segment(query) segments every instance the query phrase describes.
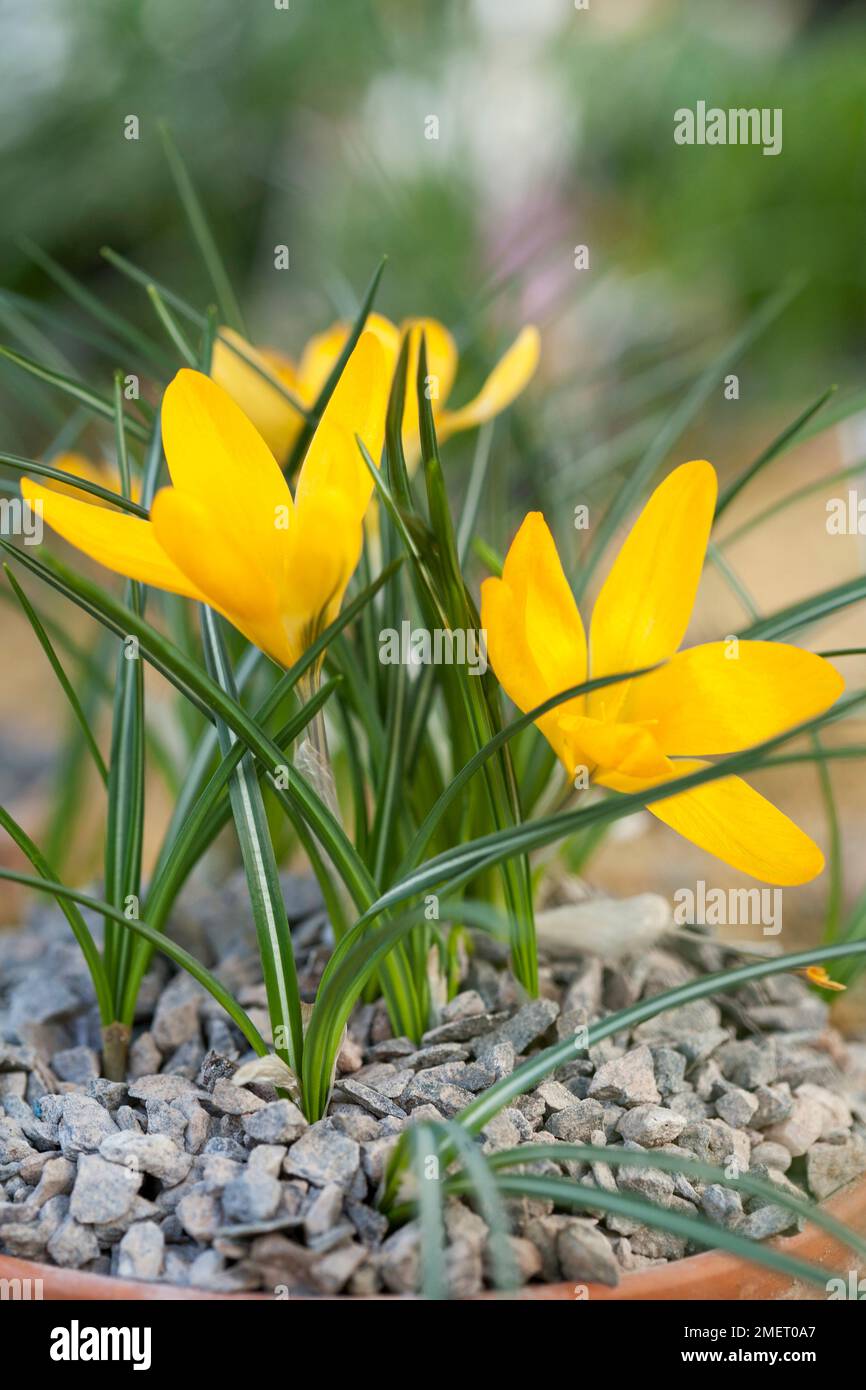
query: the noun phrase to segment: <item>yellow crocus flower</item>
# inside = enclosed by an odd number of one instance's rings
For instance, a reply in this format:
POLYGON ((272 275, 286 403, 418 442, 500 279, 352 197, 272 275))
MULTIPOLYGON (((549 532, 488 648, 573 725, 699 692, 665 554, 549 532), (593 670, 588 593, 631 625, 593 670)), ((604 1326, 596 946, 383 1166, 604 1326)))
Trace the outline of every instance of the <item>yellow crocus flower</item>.
POLYGON ((268 445, 231 396, 210 378, 193 370, 181 369, 165 391, 162 406, 163 443, 172 485, 158 491, 147 520, 67 495, 28 477, 21 480, 23 496, 33 505, 40 504, 44 521, 74 546, 109 569, 133 579, 210 605, 277 662, 288 668, 338 612, 344 591, 360 557, 365 513, 374 483, 357 447, 356 433, 376 459, 380 455, 388 386, 385 357, 376 335, 364 332, 352 354, 313 437, 293 495, 268 445))
MULTIPOLYGON (((411 463, 417 460, 419 427, 415 380, 422 331, 426 340, 429 391, 438 438, 442 440, 459 431, 474 428, 498 415, 521 393, 536 370, 541 342, 536 327, 526 326, 493 369, 478 394, 465 405, 453 411, 446 408, 457 374, 458 354, 452 334, 436 319, 408 319, 399 329, 381 314, 369 314, 364 330, 377 336, 387 356, 389 382, 399 353, 403 330, 411 333, 403 427, 404 446, 411 463)), ((233 330, 221 327, 214 347, 212 374, 251 418, 279 460, 284 462, 302 427, 302 416, 262 373, 277 379, 306 409, 312 407, 343 349, 351 327, 345 323, 337 323, 309 340, 297 364, 273 348, 254 348, 233 330)))
MULTIPOLYGON (((552 536, 540 512, 527 515, 509 550, 502 577, 483 582, 481 614, 491 664, 509 696, 524 713, 559 692, 593 678, 665 663, 646 675, 563 703, 536 722, 572 776, 582 767, 596 784, 623 793, 637 792, 707 766, 706 758, 744 750, 826 710, 845 688, 840 674, 823 658, 787 644, 747 640, 712 642, 679 651, 694 604, 716 504, 716 470, 705 460, 680 465, 656 488, 623 544, 596 601, 587 642, 580 614, 562 569, 552 536)), ((811 880, 823 869, 822 851, 792 821, 739 777, 730 775, 650 804, 647 809, 668 826, 733 867, 775 884, 798 884, 811 880)))
POLYGON ((806 977, 812 984, 831 991, 845 991, 847 986, 833 979, 828 973, 826 967, 819 965, 812 965, 797 972, 806 977))

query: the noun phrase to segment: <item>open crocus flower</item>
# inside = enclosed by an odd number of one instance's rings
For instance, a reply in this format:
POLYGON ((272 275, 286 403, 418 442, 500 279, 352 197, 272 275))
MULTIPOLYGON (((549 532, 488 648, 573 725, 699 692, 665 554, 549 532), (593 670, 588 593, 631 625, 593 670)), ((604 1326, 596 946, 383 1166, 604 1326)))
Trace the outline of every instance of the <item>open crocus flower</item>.
MULTIPOLYGON (((703 759, 744 750, 826 710, 845 688, 841 677, 827 661, 791 645, 731 639, 679 651, 694 604, 715 507, 717 487, 714 468, 703 460, 678 466, 655 490, 625 541, 596 600, 587 643, 581 618, 560 563, 553 538, 540 512, 527 515, 510 548, 501 578, 483 582, 481 615, 492 666, 511 699, 524 712, 568 688, 594 678, 665 663, 648 674, 565 702, 537 721, 572 778, 581 767, 597 784, 624 793, 638 792, 709 765, 703 759)), ((649 804, 651 813, 689 840, 738 869, 775 884, 798 884, 814 878, 824 866, 818 846, 780 811, 737 776, 730 775, 649 804)))
POLYGON ((86 555, 119 574, 209 604, 277 662, 289 667, 339 611, 342 596, 360 557, 364 517, 374 484, 355 442, 358 434, 374 458, 379 457, 388 384, 384 354, 376 335, 364 333, 351 356, 314 435, 293 495, 268 445, 231 397, 208 376, 183 368, 166 389, 162 406, 163 442, 172 485, 157 492, 148 520, 68 496, 29 478, 22 479, 22 493, 32 505, 40 502, 44 521, 86 555))
MULTIPOLYGON (((410 461, 417 460, 419 429, 415 380, 422 331, 426 340, 428 389, 438 436, 441 440, 456 432, 473 428, 497 416, 521 393, 536 370, 540 339, 536 327, 526 326, 494 368, 475 398, 453 412, 445 409, 457 374, 458 354, 453 337, 441 323, 432 319, 409 319, 399 329, 381 314, 369 314, 364 330, 377 336, 387 357, 389 382, 396 364, 403 330, 411 333, 403 427, 405 448, 410 461)), ((279 460, 284 461, 303 425, 302 417, 281 392, 263 376, 263 372, 279 381, 304 407, 311 408, 340 356, 351 328, 347 323, 337 323, 308 342, 297 365, 275 349, 255 349, 231 329, 221 328, 214 348, 212 377, 227 390, 256 425, 279 460)))

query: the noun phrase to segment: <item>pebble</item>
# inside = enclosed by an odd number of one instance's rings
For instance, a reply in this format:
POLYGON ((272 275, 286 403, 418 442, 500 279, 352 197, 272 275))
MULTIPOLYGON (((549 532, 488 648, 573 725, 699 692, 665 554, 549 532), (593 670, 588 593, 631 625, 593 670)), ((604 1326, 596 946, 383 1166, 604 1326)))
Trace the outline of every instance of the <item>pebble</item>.
POLYGON ((674 1141, 687 1126, 687 1120, 676 1112, 657 1105, 640 1105, 626 1111, 617 1123, 618 1130, 624 1139, 631 1140, 645 1147, 654 1147, 674 1141))
POLYGON ((99 1256, 99 1243, 91 1227, 80 1224, 71 1216, 67 1216, 60 1224, 47 1242, 47 1252, 56 1265, 63 1267, 80 1268, 99 1256))
POLYGON ((715 1106, 717 1116, 733 1128, 744 1128, 750 1125, 758 1109, 758 1100, 746 1090, 733 1086, 716 1099, 715 1106))
POLYGON ((766 1129, 765 1138, 784 1146, 793 1157, 803 1156, 820 1137, 824 1126, 825 1113, 822 1106, 807 1096, 796 1095, 794 1099, 791 1114, 783 1121, 766 1129))
POLYGON ((602 1124, 604 1115, 604 1108, 599 1100, 589 1098, 577 1101, 572 1098, 571 1106, 552 1114, 546 1123, 545 1129, 557 1139, 571 1143, 588 1143, 592 1135, 602 1124))
POLYGON ((523 1006, 509 1019, 494 1030, 490 1037, 485 1039, 485 1044, 489 1046, 509 1042, 518 1054, 526 1052, 531 1045, 543 1038, 555 1021, 560 1011, 560 1007, 554 1000, 539 998, 523 1006))
POLYGON ((662 1099, 655 1080, 652 1054, 647 1046, 639 1046, 619 1057, 603 1063, 592 1078, 588 1093, 590 1098, 609 1100, 627 1107, 643 1104, 656 1104, 662 1099))
POLYGON ((298 1139, 307 1127, 307 1121, 300 1109, 288 1099, 281 1099, 260 1106, 251 1113, 244 1114, 242 1121, 243 1130, 249 1139, 258 1144, 288 1144, 298 1139))
POLYGON ((99 1079, 99 1057, 95 1050, 85 1046, 78 1046, 53 1053, 51 1065, 59 1080, 84 1085, 99 1079))
POLYGON ((593 1222, 574 1218, 558 1234, 556 1242, 557 1254, 562 1275, 566 1280, 578 1282, 593 1282, 615 1287, 619 1281, 619 1266, 610 1242, 600 1229, 593 1222))
POLYGON ((806 1164, 807 1179, 812 1193, 818 1200, 822 1200, 848 1182, 861 1175, 866 1169, 866 1144, 859 1136, 853 1135, 843 1143, 815 1143, 807 1155, 806 1164))
POLYGON ((720 1119, 710 1119, 697 1122, 686 1127, 679 1136, 680 1146, 691 1151, 700 1160, 725 1168, 735 1161, 740 1170, 745 1171, 749 1166, 751 1147, 748 1136, 740 1130, 736 1130, 720 1119))
POLYGON ((140 1221, 133 1224, 123 1236, 118 1247, 117 1274, 120 1278, 152 1281, 159 1278, 164 1265, 165 1243, 163 1233, 159 1225, 152 1221, 140 1221))
POLYGON ((778 1067, 775 1045, 772 1039, 764 1039, 760 1043, 749 1040, 727 1042, 714 1055, 725 1077, 734 1085, 750 1091, 760 1086, 767 1086, 777 1079, 778 1067))
POLYGON ((82 1225, 100 1225, 122 1219, 131 1209, 142 1182, 141 1173, 108 1161, 104 1158, 94 1154, 82 1154, 78 1161, 77 1174, 72 1191, 69 1210, 72 1217, 82 1225))
POLYGON ((743 1209, 741 1196, 738 1191, 720 1184, 708 1184, 700 1197, 701 1209, 708 1218, 716 1224, 732 1230, 737 1228, 743 1220, 743 1209))
MULTIPOLYGON (((376 1118, 383 1118, 387 1116, 406 1119, 406 1111, 380 1091, 355 1079, 344 1078, 336 1083, 335 1094, 344 1097, 363 1108, 376 1118)), ((428 1049, 434 1053, 437 1049, 428 1049)))
POLYGON ((71 1094, 63 1097, 60 1106, 61 1116, 58 1131, 59 1143, 64 1156, 70 1157, 78 1154, 96 1151, 105 1137, 116 1132, 118 1128, 110 1115, 96 1100, 88 1096, 71 1094))
POLYGON ((248 1166, 242 1174, 227 1184, 222 1193, 222 1206, 228 1221, 234 1223, 245 1223, 267 1221, 275 1215, 280 1204, 281 1188, 279 1181, 265 1172, 248 1166))
POLYGON ((193 1156, 177 1146, 168 1136, 160 1134, 140 1134, 133 1131, 125 1131, 107 1136, 102 1143, 99 1151, 103 1158, 117 1165, 122 1165, 136 1172, 143 1172, 161 1180, 168 1187, 172 1187, 183 1181, 188 1175, 193 1162, 193 1156))
POLYGON ((320 1121, 311 1125, 293 1145, 289 1151, 283 1169, 288 1175, 300 1177, 319 1187, 335 1184, 346 1190, 350 1187, 359 1168, 361 1150, 356 1141, 337 1131, 326 1121, 320 1121))

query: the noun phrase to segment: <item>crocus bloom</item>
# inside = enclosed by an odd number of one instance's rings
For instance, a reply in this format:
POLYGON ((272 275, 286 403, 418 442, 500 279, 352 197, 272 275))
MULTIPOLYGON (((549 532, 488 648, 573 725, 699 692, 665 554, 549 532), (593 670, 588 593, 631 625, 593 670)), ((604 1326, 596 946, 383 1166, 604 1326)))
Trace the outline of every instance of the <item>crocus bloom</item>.
POLYGON ((267 444, 231 397, 208 376, 183 368, 166 389, 162 406, 163 443, 172 485, 157 492, 148 520, 62 494, 36 480, 22 478, 22 493, 33 504, 40 501, 44 521, 76 547, 114 572, 210 605, 276 661, 289 667, 336 614, 360 554, 364 518, 374 483, 357 447, 356 433, 376 459, 381 451, 384 410, 388 387, 384 354, 376 335, 364 333, 353 352, 314 435, 292 496, 285 478, 267 444))
MULTIPOLYGON (((49 461, 51 466, 63 472, 101 486, 120 495, 122 490, 119 476, 116 470, 107 464, 95 464, 87 457, 77 452, 70 452, 54 456, 49 461)), ((108 503, 91 494, 86 494, 72 484, 68 484, 50 479, 40 479, 40 486, 48 489, 53 492, 79 499, 85 496, 91 505, 108 507, 108 503)), ((131 500, 138 502, 140 495, 140 490, 137 483, 134 479, 131 486, 131 500)))
MULTIPOLYGON (((438 436, 441 440, 456 432, 473 428, 497 416, 520 394, 536 370, 539 353, 539 334, 534 326, 525 327, 494 368, 477 395, 465 405, 451 412, 446 407, 457 373, 458 353, 453 337, 442 324, 432 319, 409 319, 399 329, 381 314, 369 314, 365 330, 376 335, 387 355, 389 381, 399 353, 402 330, 411 331, 404 419, 404 444, 411 462, 418 454, 418 412, 415 379, 422 330, 426 340, 428 389, 438 436)), ((213 355, 212 376, 228 391, 256 425, 279 460, 283 461, 303 426, 303 418, 282 393, 264 378, 262 371, 277 379, 306 409, 312 406, 338 359, 350 330, 346 323, 338 323, 309 340, 297 364, 272 348, 255 349, 231 329, 220 328, 213 355)))
MULTIPOLYGON (((588 641, 550 532, 540 512, 529 513, 511 545, 501 577, 483 582, 481 615, 491 663, 506 692, 523 712, 568 688, 594 678, 666 663, 647 675, 600 689, 562 704, 536 721, 572 777, 581 768, 599 785, 623 793, 639 792, 707 766, 705 759, 746 749, 826 710, 843 691, 843 679, 825 659, 787 644, 730 639, 679 650, 693 608, 716 504, 716 474, 709 462, 693 461, 678 467, 656 488, 626 539, 595 602, 588 641)), ((759 879, 786 885, 807 882, 821 871, 824 859, 817 845, 787 817, 739 777, 729 775, 647 805, 657 818, 708 852, 759 879)))
POLYGON ((826 968, 821 965, 812 965, 798 972, 805 976, 810 982, 822 988, 833 991, 845 991, 847 986, 831 978, 826 968))

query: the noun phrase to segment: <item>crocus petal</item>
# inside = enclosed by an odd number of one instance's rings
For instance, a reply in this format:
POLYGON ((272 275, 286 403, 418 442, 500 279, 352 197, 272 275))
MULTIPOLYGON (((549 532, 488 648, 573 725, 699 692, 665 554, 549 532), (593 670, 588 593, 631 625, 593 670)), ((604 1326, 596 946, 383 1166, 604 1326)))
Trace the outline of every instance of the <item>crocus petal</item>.
POLYGON ((289 643, 298 655, 337 614, 347 585, 360 557, 363 537, 362 521, 353 502, 340 490, 321 488, 298 502, 294 523, 289 535, 285 585, 281 606, 283 626, 289 643))
MULTIPOLYGON (((526 516, 513 541, 505 560, 502 578, 513 594, 517 609, 521 613, 526 642, 545 687, 544 698, 585 681, 587 668, 586 641, 582 620, 561 564, 553 537, 541 512, 530 512, 526 516)), ((562 712, 580 712, 581 708, 562 712)))
POLYGON ((361 522, 375 483, 360 453, 355 436, 360 436, 377 466, 382 452, 389 381, 386 354, 377 335, 366 331, 361 336, 345 367, 312 439, 298 478, 295 499, 298 506, 319 490, 325 488, 341 492, 355 515, 355 520, 361 522))
MULTIPOLYGON (((561 567, 553 538, 540 512, 528 514, 511 545, 504 565, 503 579, 486 579, 481 588, 481 623, 486 635, 488 657, 500 682, 514 703, 524 712, 565 689, 582 683, 586 677, 586 642, 580 615, 561 567)), ((583 712, 583 697, 576 697, 537 720, 538 725, 571 774, 574 764, 572 740, 561 724, 562 716, 583 712)))
MULTIPOLYGON (((590 630, 590 671, 593 678, 656 663, 671 657, 682 642, 694 604, 713 517, 717 491, 715 471, 707 461, 686 462, 668 475, 652 494, 622 546, 595 603, 590 630)), ((624 686, 597 692, 590 698, 589 712, 595 716, 610 718, 620 710, 628 688, 624 686)))
MULTIPOLYGON (((509 586, 499 578, 488 578, 481 585, 481 624, 486 636, 486 647, 488 659, 501 685, 518 709, 525 713, 554 694, 540 673, 527 643, 523 615, 509 586)), ((573 770, 570 739, 561 727, 555 709, 535 722, 571 774, 573 770)))
POLYGON ((649 723, 660 746, 672 755, 720 755, 735 752, 760 742, 817 715, 832 705, 844 689, 844 680, 830 663, 815 654, 787 644, 733 640, 704 644, 676 654, 666 665, 631 683, 621 718, 649 723))
POLYGON ((561 721, 564 729, 572 736, 575 746, 581 750, 587 767, 603 769, 608 774, 613 770, 632 778, 650 779, 669 775, 670 761, 661 750, 650 732, 641 726, 619 722, 607 723, 583 716, 567 715, 561 721))
POLYGON ((236 549, 244 555, 252 569, 260 565, 265 572, 275 574, 281 570, 285 552, 285 523, 291 514, 292 500, 286 480, 263 438, 229 394, 206 375, 183 368, 168 386, 163 397, 162 428, 165 453, 172 480, 176 489, 194 498, 210 513, 219 531, 233 538, 236 549))
POLYGON ((161 546, 151 522, 101 505, 91 505, 42 486, 25 476, 21 481, 22 494, 33 508, 40 508, 44 522, 71 544, 95 561, 116 573, 180 595, 202 600, 203 594, 184 572, 176 566, 161 546))
POLYGON ((198 499, 175 488, 166 487, 157 492, 151 511, 153 527, 160 544, 168 555, 215 607, 249 618, 273 611, 277 608, 278 590, 273 577, 260 565, 250 566, 247 557, 235 543, 233 535, 220 529, 211 511, 198 499))
POLYGON ((457 431, 473 428, 490 420, 507 408, 522 392, 536 371, 540 353, 540 336, 536 327, 528 324, 522 331, 491 372, 478 394, 464 406, 454 411, 443 411, 437 421, 437 429, 442 439, 457 431))
MULTIPOLYGON (((824 857, 818 846, 786 815, 739 777, 730 775, 651 803, 647 807, 657 818, 684 837, 729 865, 764 881, 785 886, 802 884, 815 878, 824 867, 824 857)), ((669 777, 642 780, 615 773, 598 776, 597 783, 622 792, 639 791, 673 777, 681 777, 707 766, 706 762, 694 758, 672 762, 669 777)))
MULTIPOLYGON (((115 470, 107 466, 95 464, 85 456, 74 451, 53 456, 49 462, 52 467, 70 475, 97 484, 110 491, 121 494, 120 478, 115 470)), ((50 478, 40 478, 40 486, 52 492, 71 497, 98 507, 109 507, 109 503, 81 490, 71 483, 60 482, 50 478)), ((140 496, 140 489, 136 481, 132 480, 130 491, 131 500, 138 501, 140 496)))
MULTIPOLYGON (((298 382, 306 403, 312 404, 325 384, 345 345, 350 329, 346 322, 338 322, 309 340, 301 357, 298 369, 298 382)), ((380 314, 370 313, 365 323, 364 332, 370 332, 379 340, 392 371, 399 351, 400 343, 400 332, 393 323, 380 314)))
POLYGON ((214 381, 225 390, 253 423, 276 458, 283 462, 303 426, 303 416, 262 373, 266 373, 284 385, 304 406, 309 402, 302 400, 292 361, 272 349, 256 349, 232 329, 221 327, 215 342, 212 356, 211 375, 214 381))
POLYGON ((427 370, 426 389, 437 422, 452 389, 457 369, 458 356, 456 344, 448 329, 434 318, 413 318, 405 321, 402 328, 410 334, 407 362, 406 389, 403 422, 404 445, 410 458, 418 453, 419 419, 417 392, 417 376, 422 334, 425 342, 427 370))

